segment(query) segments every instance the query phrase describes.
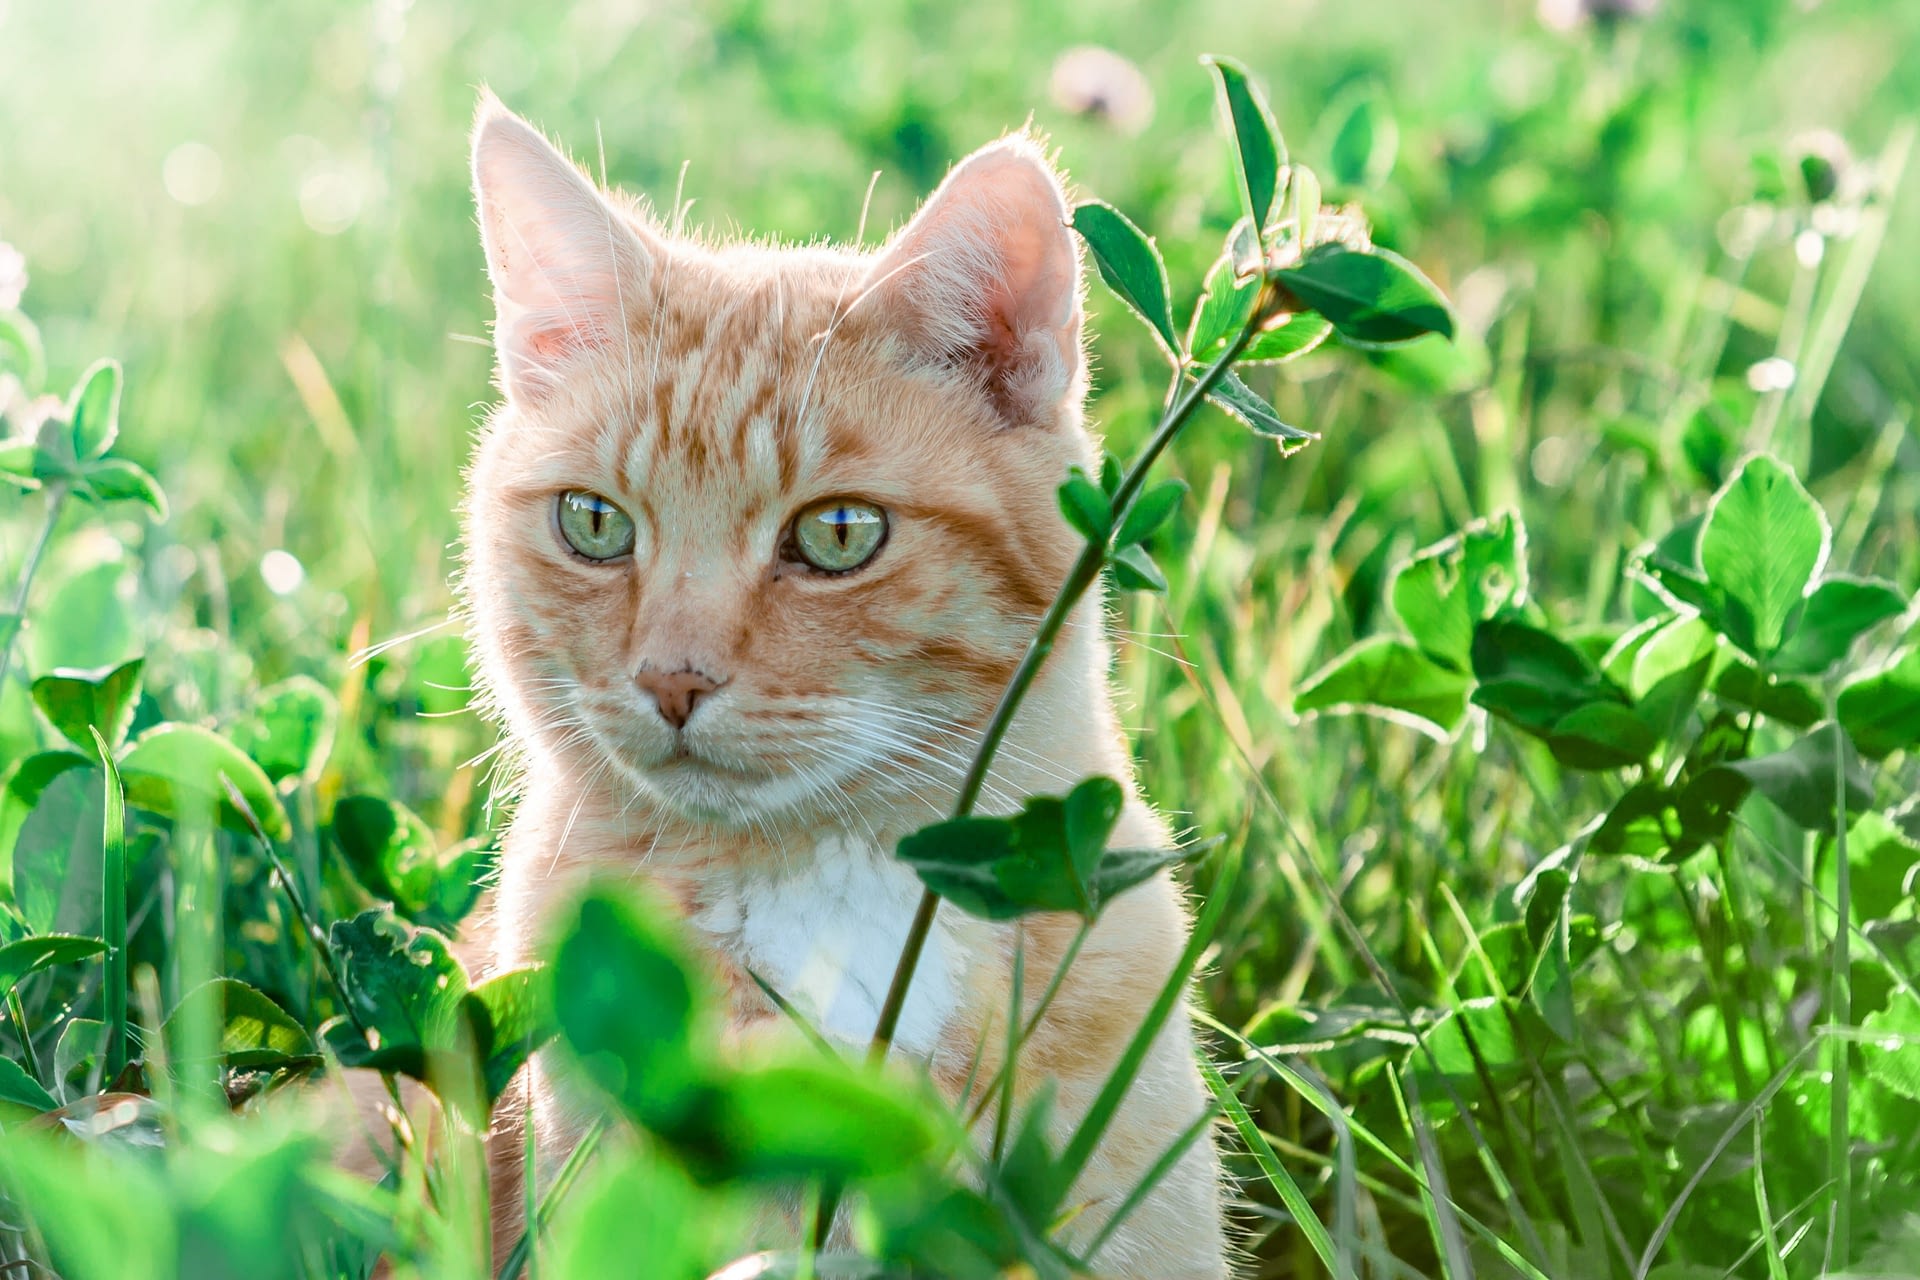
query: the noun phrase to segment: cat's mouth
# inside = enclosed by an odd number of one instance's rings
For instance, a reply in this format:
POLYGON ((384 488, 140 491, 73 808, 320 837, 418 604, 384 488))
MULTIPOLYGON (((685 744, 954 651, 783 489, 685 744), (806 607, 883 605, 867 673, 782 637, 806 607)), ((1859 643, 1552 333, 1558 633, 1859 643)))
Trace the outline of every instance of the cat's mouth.
POLYGON ((770 775, 763 771, 755 771, 717 761, 694 750, 682 738, 676 742, 669 754, 662 760, 649 767, 648 772, 671 776, 682 775, 702 777, 741 783, 752 783, 766 780, 770 775))
POLYGON ((739 825, 783 807, 773 794, 783 790, 776 775, 721 763, 683 748, 642 772, 646 788, 675 811, 699 821, 724 825, 739 825))

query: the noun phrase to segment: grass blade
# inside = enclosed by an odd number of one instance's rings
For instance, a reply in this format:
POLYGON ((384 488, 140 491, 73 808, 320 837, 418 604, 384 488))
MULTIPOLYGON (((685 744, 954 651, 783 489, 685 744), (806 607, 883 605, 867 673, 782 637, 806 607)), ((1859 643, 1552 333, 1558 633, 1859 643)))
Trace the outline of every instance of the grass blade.
POLYGON ((88 726, 104 770, 104 806, 102 852, 102 937, 108 948, 103 958, 104 1082, 110 1087, 127 1064, 127 1009, 128 980, 127 947, 125 813, 125 795, 112 755, 96 727, 88 726))
POLYGON ((1058 1191, 1064 1196, 1079 1177, 1118 1110, 1158 1034, 1174 1010, 1186 997, 1187 983, 1225 911, 1243 859, 1238 855, 1228 858, 1196 922, 1186 946, 1153 1004, 1087 1113, 1070 1138, 1060 1160, 1058 1191))
POLYGON ((1407 1069, 1387 1075, 1403 1123, 1415 1139, 1417 1154, 1426 1177, 1422 1185, 1423 1199, 1429 1212, 1429 1224, 1442 1260, 1443 1274, 1451 1280, 1471 1280, 1474 1272, 1453 1206, 1444 1168, 1429 1124, 1421 1114, 1417 1082, 1413 1070, 1407 1069))
POLYGON ((1634 1280, 1646 1280, 1661 1249, 1677 1223, 1683 1208, 1717 1161, 1725 1152, 1743 1127, 1754 1120, 1791 1078, 1802 1061, 1827 1037, 1823 1035, 1808 1040, 1736 1115, 1682 1188, 1648 1241, 1634 1270, 1634 1280))
MULTIPOLYGON (((1177 1136, 1115 1210, 1088 1246, 1082 1260, 1090 1267, 1106 1242, 1166 1176, 1178 1161, 1211 1126, 1221 1112, 1217 1103, 1204 1108, 1190 1125, 1177 1136)), ((1211 1072, 1210 1088, 1219 1073, 1209 1064, 1203 1064, 1203 1071, 1211 1072)), ((1220 1087, 1231 1096, 1231 1090, 1222 1080, 1220 1087)))
POLYGON ((524 1230, 497 1274, 496 1280, 517 1280, 529 1264, 535 1242, 540 1232, 544 1231, 556 1207, 565 1196, 597 1148, 608 1127, 607 1118, 603 1116, 596 1119, 582 1137, 556 1175, 553 1183, 531 1214, 531 1226, 524 1230))
POLYGON ((1203 1060, 1200 1065, 1201 1072, 1219 1107, 1224 1111, 1264 1174, 1294 1218, 1295 1224, 1330 1274, 1338 1279, 1355 1275, 1346 1241, 1337 1246, 1311 1205, 1304 1191, 1287 1171, 1242 1103, 1214 1065, 1203 1060))

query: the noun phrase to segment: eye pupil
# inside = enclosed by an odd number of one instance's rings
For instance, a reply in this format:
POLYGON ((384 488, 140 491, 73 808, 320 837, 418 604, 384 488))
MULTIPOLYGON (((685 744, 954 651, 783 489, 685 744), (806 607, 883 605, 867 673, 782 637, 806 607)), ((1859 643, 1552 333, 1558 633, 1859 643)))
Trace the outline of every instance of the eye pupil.
POLYGON ((864 566, 879 551, 887 536, 887 515, 881 508, 866 503, 830 500, 801 511, 789 528, 790 556, 819 570, 835 574, 846 573, 864 566))
POLYGON ((567 544, 576 552, 589 560, 608 561, 622 557, 634 550, 636 530, 632 519, 616 505, 590 492, 571 491, 560 495, 558 511, 559 532, 567 544))

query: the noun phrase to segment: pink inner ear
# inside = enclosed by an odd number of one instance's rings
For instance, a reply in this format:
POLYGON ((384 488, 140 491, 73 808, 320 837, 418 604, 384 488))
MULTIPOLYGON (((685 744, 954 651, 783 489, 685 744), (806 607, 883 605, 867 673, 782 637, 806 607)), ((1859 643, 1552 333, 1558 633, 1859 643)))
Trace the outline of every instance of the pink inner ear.
POLYGON ((629 321, 623 303, 645 287, 647 253, 639 232, 626 215, 611 206, 582 174, 525 122, 503 110, 483 118, 474 138, 474 173, 486 252, 496 300, 495 346, 508 394, 534 398, 550 389, 562 365, 589 349, 608 345, 629 321))
POLYGON ((1079 262, 1058 182, 1033 144, 1022 137, 990 145, 961 164, 883 254, 870 276, 924 356, 974 371, 1004 421, 1020 424, 1054 420, 1061 402, 1073 391, 1080 364, 1079 262))

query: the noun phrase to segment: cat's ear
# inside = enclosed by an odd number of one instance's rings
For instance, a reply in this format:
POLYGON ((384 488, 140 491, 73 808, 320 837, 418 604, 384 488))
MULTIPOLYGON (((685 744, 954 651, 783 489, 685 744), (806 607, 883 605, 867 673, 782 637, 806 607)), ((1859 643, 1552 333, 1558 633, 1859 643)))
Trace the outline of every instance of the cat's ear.
POLYGON ((503 390, 512 398, 535 402, 550 391, 574 357, 629 339, 629 304, 644 295, 656 246, 628 215, 604 197, 585 175, 527 122, 504 107, 491 93, 483 93, 472 138, 472 169, 482 240, 496 303, 494 342, 503 390))
POLYGON ((962 369, 979 380, 1007 423, 1057 423, 1063 403, 1079 389, 1082 366, 1080 258, 1060 180, 1038 145, 1026 135, 1013 135, 980 149, 956 167, 916 215, 882 250, 865 285, 875 295, 862 302, 898 326, 919 357, 962 369))

